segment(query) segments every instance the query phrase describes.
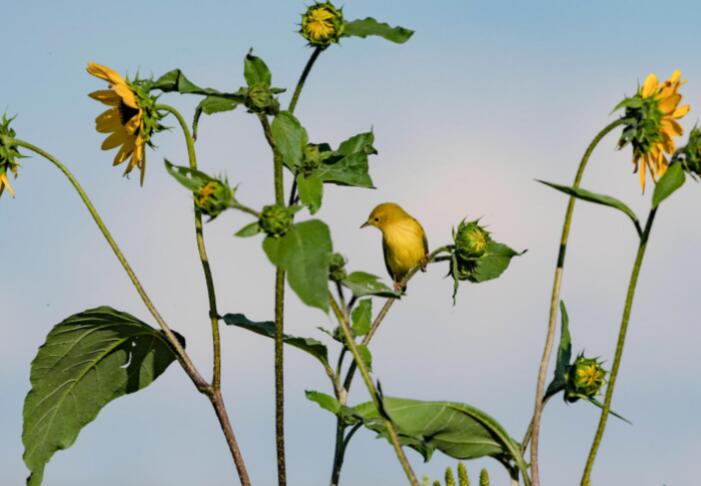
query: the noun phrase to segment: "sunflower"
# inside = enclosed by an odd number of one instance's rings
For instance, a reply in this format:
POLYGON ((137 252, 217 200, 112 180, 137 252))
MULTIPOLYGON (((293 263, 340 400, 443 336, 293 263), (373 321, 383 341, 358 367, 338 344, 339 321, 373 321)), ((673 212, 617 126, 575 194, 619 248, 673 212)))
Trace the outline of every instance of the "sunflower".
POLYGON ((145 170, 145 146, 151 135, 146 118, 148 113, 148 93, 142 93, 137 84, 131 83, 110 68, 92 62, 86 67, 89 73, 109 83, 109 89, 96 91, 89 94, 90 97, 111 107, 96 118, 96 128, 98 132, 111 134, 103 141, 101 148, 105 150, 121 147, 114 159, 113 165, 118 165, 129 159, 124 175, 128 175, 135 167, 140 169, 140 182, 143 186, 145 170))
POLYGON ((343 19, 342 12, 330 3, 318 3, 309 7, 302 17, 302 24, 301 33, 311 45, 323 47, 327 46, 332 42, 337 42, 343 30, 343 19))
MULTIPOLYGON (((15 196, 15 192, 9 182, 7 175, 7 170, 3 168, 0 171, 0 197, 4 191, 6 186, 8 190, 13 197, 15 196)), ((17 170, 13 166, 12 171, 15 177, 17 177, 17 170)))
POLYGON ((681 71, 675 70, 669 79, 661 83, 654 73, 649 74, 635 96, 624 100, 618 107, 626 107, 625 118, 629 119, 619 143, 619 149, 630 142, 633 146, 633 157, 634 171, 639 173, 641 189, 645 190, 646 174, 648 170, 654 182, 665 173, 669 165, 668 156, 673 154, 676 149, 674 138, 683 135, 683 129, 677 120, 686 115, 690 109, 689 105, 678 106, 682 99, 679 89, 686 81, 681 81, 681 71))
POLYGON ((9 126, 15 117, 9 118, 4 114, 0 120, 0 195, 1 197, 6 187, 11 195, 15 197, 15 192, 10 184, 8 175, 11 173, 17 179, 19 164, 17 160, 23 157, 18 151, 16 145, 12 141, 16 135, 14 130, 9 126))

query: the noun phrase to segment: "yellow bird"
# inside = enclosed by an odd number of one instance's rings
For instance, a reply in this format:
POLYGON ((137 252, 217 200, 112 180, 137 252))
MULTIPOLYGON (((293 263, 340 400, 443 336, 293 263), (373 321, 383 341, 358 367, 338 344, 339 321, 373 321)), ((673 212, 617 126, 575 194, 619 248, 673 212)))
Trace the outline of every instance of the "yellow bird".
POLYGON ((374 226, 382 231, 384 257, 387 270, 394 281, 396 289, 400 288, 399 282, 411 269, 424 262, 428 254, 428 244, 426 234, 420 223, 395 203, 382 203, 375 207, 366 221, 361 227, 374 226))

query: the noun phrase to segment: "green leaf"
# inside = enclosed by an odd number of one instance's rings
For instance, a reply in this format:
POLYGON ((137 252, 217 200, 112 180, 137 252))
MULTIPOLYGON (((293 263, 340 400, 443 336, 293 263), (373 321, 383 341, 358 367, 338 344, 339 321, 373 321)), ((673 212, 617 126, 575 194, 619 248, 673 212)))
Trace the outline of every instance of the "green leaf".
POLYGON ((254 221, 254 222, 242 227, 239 231, 235 233, 235 236, 242 237, 249 237, 254 236, 262 232, 262 229, 259 224, 258 221, 254 221))
POLYGON ((197 105, 193 119, 192 128, 192 134, 194 139, 197 139, 199 121, 203 113, 208 115, 235 110, 237 106, 243 102, 243 95, 240 100, 218 96, 207 96, 197 105))
POLYGON ((658 207, 661 202, 667 198, 683 185, 685 181, 685 176, 681 163, 673 163, 667 170, 657 183, 653 194, 652 203, 653 208, 658 207))
POLYGON ((485 254, 480 257, 476 262, 476 266, 472 273, 470 280, 476 283, 494 279, 500 276, 507 268, 510 262, 513 257, 523 255, 525 251, 519 253, 505 245, 491 240, 488 244, 485 254))
POLYGON ((271 73, 264 61, 260 58, 253 55, 251 49, 246 56, 244 62, 244 76, 248 86, 261 85, 268 87, 271 87, 271 73))
POLYGON ((569 328, 569 318, 564 301, 560 300, 561 320, 561 332, 556 363, 553 380, 549 385, 545 393, 544 400, 565 389, 566 385, 567 375, 570 365, 572 345, 571 344, 571 338, 569 328))
POLYGON ((296 172, 302 161, 303 155, 303 151, 308 142, 308 136, 306 131, 299 121, 290 113, 286 111, 278 113, 272 123, 271 129, 273 140, 279 152, 281 153, 285 166, 292 171, 296 172))
MULTIPOLYGON (((525 463, 520 455, 518 445, 498 422, 483 411, 466 404, 440 401, 421 401, 384 396, 383 407, 395 425, 402 443, 417 450, 428 462, 434 450, 439 450, 451 457, 458 459, 472 459, 488 456, 498 458, 511 457, 519 464, 522 471, 526 470, 525 463)), ((371 401, 357 406, 352 409, 365 426, 387 438, 384 422, 371 401)))
POLYGON ((366 345, 360 344, 357 347, 359 353, 368 372, 372 372, 372 355, 369 349, 366 345))
POLYGON ((151 384, 176 358, 162 334, 131 315, 103 306, 71 316, 53 328, 32 363, 30 380, 32 387, 25 400, 24 407, 23 442, 25 447, 24 460, 31 473, 26 483, 31 486, 38 486, 42 481, 45 466, 55 452, 70 447, 75 441, 81 429, 95 418, 105 405, 116 398, 135 392, 151 384))
POLYGON ((362 299, 352 312, 351 316, 352 320, 352 329, 355 336, 364 336, 370 329, 372 321, 372 299, 362 299))
MULTIPOLYGON (((284 343, 306 352, 320 361, 325 367, 329 367, 328 360, 328 354, 327 347, 317 339, 298 337, 285 334, 282 339, 284 343)), ((244 314, 226 314, 222 317, 226 324, 240 327, 248 330, 260 335, 274 339, 275 337, 275 323, 271 321, 254 322, 249 320, 244 314)))
POLYGON ((175 69, 168 72, 155 81, 151 88, 152 89, 158 89, 164 92, 178 92, 182 94, 213 95, 218 95, 224 97, 231 97, 231 94, 222 93, 217 90, 209 88, 202 88, 193 83, 184 75, 180 69, 175 69))
MULTIPOLYGON (((595 398, 582 395, 574 395, 596 406, 601 409, 603 409, 603 404, 595 398)), ((609 414, 627 423, 632 425, 631 421, 615 412, 609 408, 609 414)))
POLYGON ((289 285, 305 304, 326 311, 328 310, 328 283, 329 265, 332 253, 332 244, 329 230, 326 224, 319 220, 311 220, 300 223, 294 224, 282 238, 266 237, 263 242, 263 248, 271 263, 282 268, 286 271, 289 285))
POLYGON ((629 207, 619 200, 612 197, 591 192, 585 189, 566 186, 556 184, 540 180, 537 181, 540 182, 559 191, 579 199, 611 207, 619 210, 626 214, 633 222, 638 229, 639 225, 639 222, 636 215, 629 207))
POLYGON ((364 38, 368 36, 378 36, 395 43, 404 43, 413 35, 414 31, 398 26, 392 27, 386 23, 381 23, 371 17, 363 19, 359 19, 351 21, 345 23, 345 28, 343 32, 343 37, 350 37, 352 36, 364 38))
POLYGON ((316 391, 310 390, 306 390, 305 393, 306 398, 318 404, 322 408, 336 415, 340 413, 341 409, 341 404, 333 397, 329 395, 316 391))
POLYGON ((167 172, 186 188, 194 192, 198 190, 203 185, 212 180, 212 178, 203 172, 186 167, 173 165, 166 158, 164 161, 167 172))
POLYGON ((341 143, 338 149, 325 159, 317 172, 324 182, 357 187, 374 188, 372 180, 369 175, 368 156, 377 152, 373 145, 375 135, 371 132, 366 132, 354 136, 341 143))
POLYGON ((369 295, 374 295, 384 297, 391 297, 398 298, 402 295, 395 291, 380 281, 378 276, 364 272, 357 271, 350 274, 342 281, 343 285, 350 289, 355 297, 361 297, 369 295))
POLYGON ((296 177, 298 190, 301 202, 308 207, 311 214, 315 214, 320 209, 323 195, 323 184, 322 179, 318 176, 313 174, 307 177, 301 174, 296 177))

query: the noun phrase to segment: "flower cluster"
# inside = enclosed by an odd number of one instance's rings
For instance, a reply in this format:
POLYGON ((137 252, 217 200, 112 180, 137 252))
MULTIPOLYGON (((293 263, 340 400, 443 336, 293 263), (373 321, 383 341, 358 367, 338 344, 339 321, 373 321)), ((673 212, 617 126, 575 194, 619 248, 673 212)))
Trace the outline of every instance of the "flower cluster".
POLYGON ((6 186, 13 198, 15 194, 9 182, 8 174, 12 174, 16 178, 18 174, 18 168, 20 165, 16 159, 23 158, 19 153, 16 146, 12 142, 15 136, 15 132, 10 126, 13 119, 4 115, 0 124, 0 195, 1 197, 6 186))
POLYGON ((615 109, 625 108, 625 127, 618 144, 619 150, 631 143, 633 150, 633 163, 639 175, 641 188, 644 192, 646 181, 646 173, 648 169, 654 182, 663 175, 669 165, 667 157, 675 152, 674 138, 683 135, 683 129, 677 121, 690 111, 690 105, 679 106, 682 99, 679 89, 685 82, 681 80, 681 72, 677 69, 668 80, 660 83, 655 74, 649 74, 635 96, 624 99, 615 109))

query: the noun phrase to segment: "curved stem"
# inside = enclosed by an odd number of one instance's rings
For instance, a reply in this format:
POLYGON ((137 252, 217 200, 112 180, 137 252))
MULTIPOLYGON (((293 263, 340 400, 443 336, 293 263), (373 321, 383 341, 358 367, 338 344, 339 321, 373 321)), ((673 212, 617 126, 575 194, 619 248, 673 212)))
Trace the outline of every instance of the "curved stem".
MULTIPOLYGON (((213 375, 212 386, 215 391, 221 389, 221 351, 219 321, 219 314, 217 309, 216 294, 214 286, 212 273, 205 245, 203 232, 202 213, 194 204, 194 219, 197 247, 205 278, 209 304, 209 312, 213 342, 213 375)), ((178 121, 181 127, 186 143, 190 168, 194 170, 198 170, 194 142, 187 124, 181 114, 174 108, 168 105, 158 104, 155 109, 167 111, 172 114, 178 121)))
MULTIPOLYGON (((338 304, 331 294, 329 294, 329 299, 333 312, 338 320, 348 348, 352 354, 371 397, 376 408, 381 415, 382 405, 376 388, 362 359, 345 316, 338 304)), ((409 481, 412 486, 419 486, 417 479, 401 446, 396 428, 391 420, 383 416, 384 424, 387 430, 389 439, 394 449, 398 459, 409 481)))
POLYGON ((606 426, 610 410, 611 402, 623 352, 634 297, 638 279, 657 208, 654 208, 649 214, 645 229, 641 237, 636 257, 630 279, 617 343, 612 367, 609 378, 604 401, 598 426, 584 470, 581 482, 581 486, 591 486, 590 477, 597 454, 606 426))
POLYGON ((291 113, 293 113, 295 109, 306 80, 314 64, 321 53, 324 49, 324 47, 316 47, 312 53, 307 63, 304 68, 302 73, 299 79, 289 105, 288 110, 291 113))
MULTIPOLYGON (((539 435, 541 418, 543 407, 543 397, 545 381, 555 336, 558 307, 562 277, 567 245, 575 201, 575 197, 570 197, 564 220, 556 268, 554 276, 550 303, 549 318, 546 339, 538 373, 536 390, 534 411, 532 419, 531 448, 531 477, 533 486, 540 486, 539 475, 538 457, 539 435)), ((574 180, 573 187, 579 187, 585 169, 589 159, 595 148, 605 136, 617 127, 624 123, 623 119, 618 119, 608 125, 596 135, 586 150, 581 160, 574 180)))
POLYGON ((32 151, 51 162, 67 177, 91 215, 96 224, 128 276, 145 305, 160 327, 177 356, 181 365, 198 389, 204 393, 210 393, 209 385, 199 373, 182 346, 153 304, 129 263, 109 231, 89 198, 80 184, 67 167, 51 154, 32 144, 15 138, 11 143, 32 151))

